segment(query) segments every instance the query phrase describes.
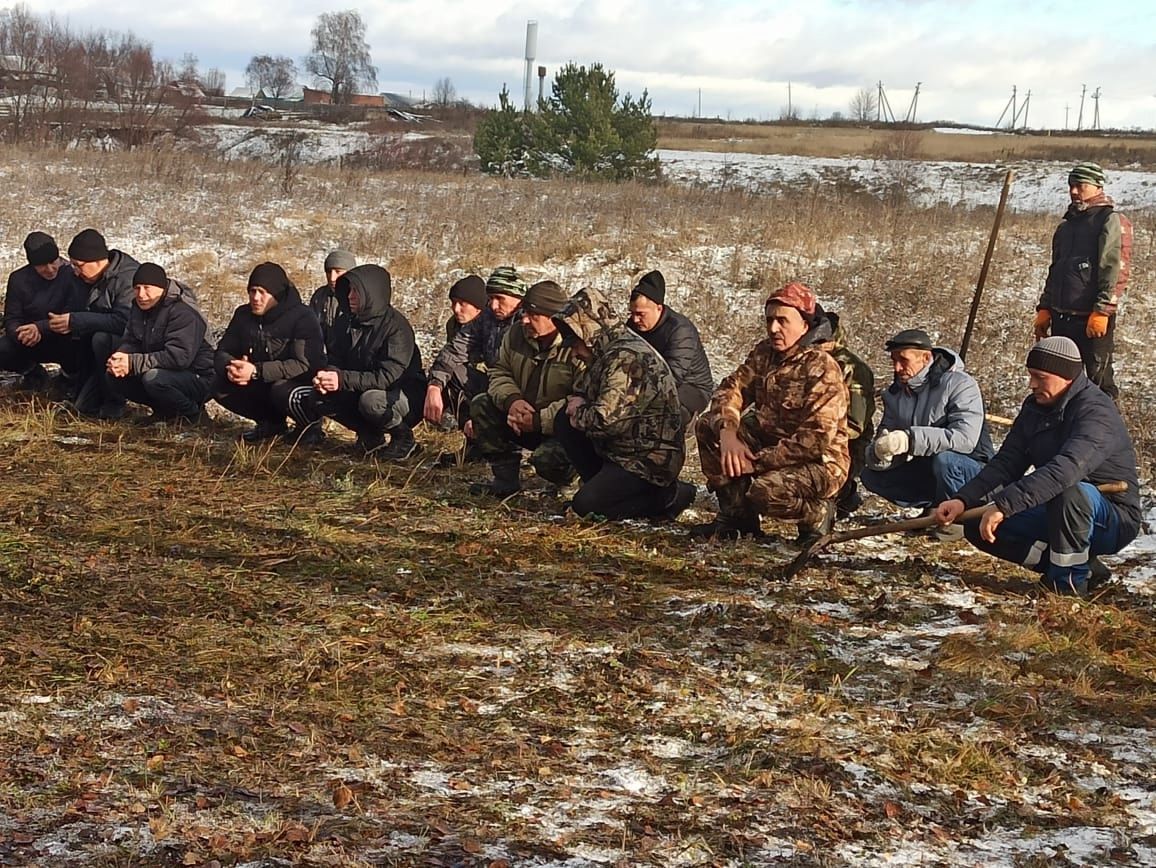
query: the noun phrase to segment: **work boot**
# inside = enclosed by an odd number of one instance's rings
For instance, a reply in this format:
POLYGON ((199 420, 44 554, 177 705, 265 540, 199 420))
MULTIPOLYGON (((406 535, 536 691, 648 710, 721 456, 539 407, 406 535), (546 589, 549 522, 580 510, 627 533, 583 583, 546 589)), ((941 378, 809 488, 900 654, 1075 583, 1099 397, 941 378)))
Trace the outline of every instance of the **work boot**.
POLYGON ((472 442, 468 442, 464 451, 443 452, 436 461, 436 466, 440 468, 452 468, 464 464, 484 462, 485 458, 480 451, 472 442))
POLYGON ((856 512, 863 505, 863 498, 859 491, 857 484, 852 484, 844 487, 838 496, 836 503, 836 518, 841 519, 846 519, 856 512))
POLYGON ((476 495, 483 495, 503 499, 520 491, 520 458, 514 458, 491 463, 493 478, 489 483, 477 483, 470 486, 470 493, 476 495))
POLYGON ((1055 579, 1045 573, 1040 580, 1040 584, 1044 589, 1062 596, 1074 596, 1082 598, 1088 596, 1089 584, 1087 580, 1076 580, 1070 571, 1060 579, 1055 579))
POLYGON ((669 500, 663 507, 661 512, 655 517, 659 520, 668 521, 675 521, 681 513, 693 503, 697 495, 697 489, 694 484, 680 480, 675 483, 674 490, 669 500))
POLYGON ((692 525, 689 529, 689 533, 693 537, 706 540, 737 540, 743 537, 757 539, 764 536, 759 519, 757 515, 749 514, 737 517, 726 516, 719 514, 714 521, 708 523, 692 525))
POLYGON ((1092 556, 1089 560, 1089 567, 1090 573, 1087 580, 1087 592, 1092 593, 1111 581, 1112 573, 1109 567, 1099 560, 1097 556, 1092 556))
POLYGON ((378 455, 383 450, 385 442, 384 432, 375 430, 358 433, 355 446, 367 455, 378 455))
POLYGON ((96 414, 97 418, 103 421, 116 421, 122 419, 126 412, 126 406, 124 401, 117 401, 113 400, 103 402, 100 406, 96 414))
POLYGON ((832 532, 834 526, 836 509, 834 501, 826 500, 821 502, 816 509, 814 515, 803 521, 798 523, 798 529, 797 544, 804 548, 817 541, 822 537, 832 532))
POLYGON ((43 365, 36 363, 29 368, 22 376, 19 388, 21 391, 32 392, 42 392, 47 390, 51 382, 51 378, 48 372, 43 365))
POLYGON ((240 439, 247 444, 257 444, 283 435, 288 427, 283 419, 281 420, 264 420, 257 422, 253 428, 243 433, 240 439))
POLYGON ((420 450, 420 446, 417 444, 410 426, 403 424, 388 430, 389 438, 389 444, 377 452, 378 457, 387 461, 403 461, 420 450))
POLYGON ((322 444, 327 437, 320 421, 315 421, 303 426, 299 423, 282 435, 286 443, 303 447, 313 447, 322 444))

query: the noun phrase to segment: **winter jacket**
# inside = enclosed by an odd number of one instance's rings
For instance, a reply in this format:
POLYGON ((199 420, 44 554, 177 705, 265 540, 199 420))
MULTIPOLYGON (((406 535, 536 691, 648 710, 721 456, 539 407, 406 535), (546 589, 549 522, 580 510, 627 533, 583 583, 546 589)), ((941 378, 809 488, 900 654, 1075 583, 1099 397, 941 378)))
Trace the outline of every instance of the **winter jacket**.
POLYGON ((10 337, 15 338, 17 329, 25 324, 35 324, 43 336, 49 333, 47 313, 71 313, 85 309, 87 288, 74 272, 66 260, 60 259, 59 263, 61 267, 53 280, 47 281, 40 276, 32 265, 26 265, 12 272, 9 276, 4 306, 4 331, 10 337))
POLYGON ((256 366, 258 381, 269 383, 311 375, 325 364, 325 351, 320 324, 316 315, 301 299, 295 287, 290 286, 288 294, 261 317, 254 315, 248 303, 236 309, 217 347, 214 364, 217 373, 223 380, 228 363, 245 356, 256 366))
POLYGON ((839 314, 828 312, 826 316, 832 330, 833 357, 839 365, 849 392, 848 433, 849 440, 857 440, 862 437, 870 438, 874 433, 873 418, 876 407, 874 374, 870 367, 847 346, 847 335, 841 324, 839 314))
MULTIPOLYGON (((666 486, 677 480, 685 459, 685 435, 677 386, 668 364, 649 343, 625 325, 600 321, 596 328, 583 327, 581 320, 593 321, 572 307, 560 319, 587 343, 594 355, 588 366, 574 378, 573 393, 585 399, 586 403, 577 408, 572 419, 573 427, 587 434, 598 454, 639 478, 658 486, 666 486)), ((590 290, 582 290, 573 300, 590 308, 590 290)))
POLYGON ((1038 308, 1064 313, 1089 314, 1093 311, 1108 315, 1115 312, 1128 281, 1133 243, 1133 229, 1130 221, 1115 211, 1112 199, 1102 193, 1086 203, 1071 203, 1053 237, 1051 262, 1038 308))
MULTIPOLYGON (((981 463, 987 461, 994 452, 983 401, 978 384, 972 376, 965 371, 963 361, 950 349, 935 347, 930 364, 904 384, 895 379, 882 396, 884 409, 879 431, 905 430, 909 436, 909 451, 896 460, 905 461, 913 457, 928 457, 949 451, 967 455, 981 463)), ((872 469, 885 470, 892 467, 895 459, 880 461, 870 449, 866 460, 872 469)))
POLYGON ((488 394, 502 410, 507 411, 516 400, 524 399, 536 409, 535 430, 548 436, 553 434, 553 423, 557 414, 565 405, 567 397, 571 394, 574 378, 584 366, 563 343, 562 335, 558 332, 544 348, 537 339, 528 338, 522 326, 507 328, 497 359, 491 368, 488 394))
POLYGON ((371 390, 401 389, 407 396, 412 412, 420 410, 424 399, 425 383, 420 351, 416 344, 413 330, 407 318, 391 304, 392 296, 391 279, 387 270, 378 265, 368 264, 349 269, 338 280, 336 289, 339 302, 347 317, 348 328, 334 333, 327 368, 339 372, 339 390, 346 392, 362 393, 371 390), (357 290, 361 309, 354 315, 349 309, 350 290, 357 290))
POLYGON ((95 283, 87 286, 87 300, 86 309, 70 314, 70 327, 73 334, 88 335, 98 332, 107 332, 119 336, 124 334, 130 310, 135 297, 133 279, 139 264, 134 258, 118 250, 112 250, 109 254, 109 263, 105 271, 95 283))
POLYGON ((632 322, 630 326, 666 360, 678 385, 680 401, 693 415, 704 410, 709 403, 715 385, 709 362, 699 333, 696 327, 687 317, 668 307, 664 307, 663 312, 654 328, 646 332, 640 332, 632 322))
POLYGON ((213 375, 213 349, 206 339, 208 327, 205 317, 196 306, 194 295, 190 288, 170 278, 165 294, 157 304, 147 311, 143 310, 134 303, 130 311, 127 329, 118 350, 129 355, 129 375, 141 375, 152 369, 189 370, 206 380, 213 375))
POLYGON ((320 323, 324 341, 328 350, 331 340, 331 336, 342 328, 347 320, 347 313, 342 311, 335 291, 326 284, 317 288, 312 295, 308 304, 317 316, 320 323))
POLYGON ((826 496, 833 497, 847 479, 850 464, 847 427, 849 396, 840 367, 830 353, 834 350, 830 322, 821 319, 792 347, 781 353, 775 350, 769 337, 757 344, 740 367, 722 381, 712 396, 711 413, 713 427, 718 431, 725 427, 738 431, 744 410, 750 408, 760 433, 761 448, 755 453, 755 474, 762 474, 772 470, 801 465, 821 464, 828 477, 826 496))
POLYGON ((1141 517, 1136 456, 1129 434, 1114 402, 1081 372, 1056 405, 1040 407, 1030 395, 1025 401, 999 451, 978 474, 955 495, 970 508, 989 499, 1004 515, 1013 515, 1051 501, 1068 488, 1085 481, 1096 485, 1120 480, 1128 483, 1126 492, 1105 495, 1114 505, 1121 521, 1119 543, 1121 548, 1133 540, 1140 529, 1141 517))
POLYGON ((496 363, 503 340, 511 324, 518 321, 519 316, 517 312, 506 320, 499 320, 490 308, 485 308, 481 314, 460 328, 441 350, 430 369, 428 383, 446 388, 450 382, 465 383, 467 379, 467 368, 475 368, 484 372, 496 363))

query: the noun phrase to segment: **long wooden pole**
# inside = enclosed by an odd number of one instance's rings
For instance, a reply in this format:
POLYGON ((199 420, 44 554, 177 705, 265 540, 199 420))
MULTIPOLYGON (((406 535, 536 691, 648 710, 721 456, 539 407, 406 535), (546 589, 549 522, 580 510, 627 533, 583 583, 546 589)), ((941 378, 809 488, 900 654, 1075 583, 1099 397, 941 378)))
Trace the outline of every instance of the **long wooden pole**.
POLYGON ((961 360, 965 360, 967 352, 972 336, 982 294, 993 256, 1000 226, 1002 221, 1013 180, 1014 170, 1008 170, 1006 174, 983 263, 974 294, 964 334, 960 345, 959 356, 961 360))

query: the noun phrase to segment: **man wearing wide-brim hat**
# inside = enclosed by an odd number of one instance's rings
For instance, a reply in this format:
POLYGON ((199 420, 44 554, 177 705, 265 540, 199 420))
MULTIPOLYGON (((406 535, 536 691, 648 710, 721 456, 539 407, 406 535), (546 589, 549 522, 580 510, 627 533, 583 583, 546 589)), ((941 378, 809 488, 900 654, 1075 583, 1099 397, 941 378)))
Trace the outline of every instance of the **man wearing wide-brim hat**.
POLYGON ((1051 262, 1034 321, 1036 339, 1051 335, 1069 337, 1078 347, 1089 378, 1115 400, 1119 395, 1114 379, 1113 360, 1117 309, 1128 282, 1133 240, 1132 223, 1116 210, 1113 200, 1104 193, 1105 173, 1098 164, 1086 162, 1073 167, 1068 176, 1070 205, 1053 237, 1051 262))

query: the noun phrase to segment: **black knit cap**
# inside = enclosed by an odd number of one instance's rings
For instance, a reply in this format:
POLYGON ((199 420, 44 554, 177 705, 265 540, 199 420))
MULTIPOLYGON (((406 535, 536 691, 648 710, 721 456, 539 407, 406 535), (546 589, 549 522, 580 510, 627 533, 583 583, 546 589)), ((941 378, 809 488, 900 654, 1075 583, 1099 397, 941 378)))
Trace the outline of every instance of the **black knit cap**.
POLYGON ((155 287, 167 288, 168 284, 168 278, 164 268, 157 263, 147 262, 140 265, 134 274, 133 281, 134 286, 140 285, 157 286, 155 287))
POLYGON ((665 293, 666 289, 664 277, 660 271, 654 270, 643 276, 631 294, 632 300, 638 296, 645 296, 656 304, 665 305, 665 293))
POLYGON ((1069 338, 1061 336, 1051 336, 1038 341, 1029 353, 1026 362, 1026 368, 1047 372, 1068 380, 1075 380, 1085 368, 1077 345, 1069 338))
POLYGON ((27 236, 24 242, 24 246, 28 263, 33 266, 46 265, 59 260, 59 249, 53 237, 44 232, 34 231, 27 236))
POLYGON ((449 295, 450 300, 461 300, 483 310, 488 306, 488 297, 485 281, 479 276, 471 274, 455 282, 450 288, 449 295))
POLYGON ((931 351, 933 347, 930 337, 923 329, 907 329, 899 332, 885 343, 885 350, 889 352, 905 349, 915 349, 931 351))
POLYGON ((536 283, 530 287, 526 294, 522 307, 525 312, 553 317, 564 309, 569 299, 564 290, 556 282, 547 280, 536 283))
POLYGON ((254 268, 248 280, 248 287, 259 286, 279 301, 284 300, 292 284, 282 266, 271 262, 263 262, 254 268))
POLYGON ((68 247, 68 253, 70 258, 79 262, 95 262, 109 258, 109 250, 102 234, 93 228, 86 228, 76 235, 68 247))

